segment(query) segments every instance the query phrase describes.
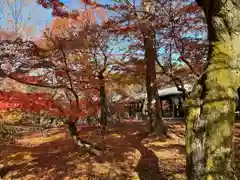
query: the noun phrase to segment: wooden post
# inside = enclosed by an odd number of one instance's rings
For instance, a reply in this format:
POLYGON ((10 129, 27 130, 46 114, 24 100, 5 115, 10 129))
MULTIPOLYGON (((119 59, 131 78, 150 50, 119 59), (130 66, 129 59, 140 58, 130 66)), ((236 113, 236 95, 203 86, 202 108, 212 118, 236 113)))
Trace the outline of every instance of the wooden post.
POLYGON ((171 99, 170 97, 170 100, 172 103, 171 102, 172 106, 172 117, 174 117, 175 113, 174 114, 175 110, 175 100, 173 96, 171 99))

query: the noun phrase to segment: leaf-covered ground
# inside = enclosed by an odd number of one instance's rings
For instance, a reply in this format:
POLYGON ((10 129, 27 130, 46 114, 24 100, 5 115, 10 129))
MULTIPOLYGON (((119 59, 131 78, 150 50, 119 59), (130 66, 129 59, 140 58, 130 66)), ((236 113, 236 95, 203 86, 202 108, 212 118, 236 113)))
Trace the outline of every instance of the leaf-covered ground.
MULTIPOLYGON (((139 179, 144 180, 178 180, 185 179, 184 175, 185 167, 184 134, 184 123, 176 122, 169 123, 169 133, 171 137, 167 138, 160 138, 150 137, 146 138, 146 125, 138 122, 125 122, 111 127, 110 127, 105 139, 108 147, 107 151, 95 156, 91 155, 76 147, 65 129, 53 129, 48 137, 44 138, 38 133, 22 135, 21 137, 16 137, 17 144, 9 145, 4 142, 0 142, 0 164, 4 164, 4 168, 2 172, 4 179, 39 180, 37 179, 46 180, 99 180, 135 180, 139 179)), ((101 145, 101 141, 100 134, 97 130, 89 128, 80 130, 82 138, 90 140, 101 145)), ((235 140, 237 145, 236 150, 240 148, 240 131, 236 131, 236 136, 235 140)), ((237 128, 240 129, 240 124, 237 128)))

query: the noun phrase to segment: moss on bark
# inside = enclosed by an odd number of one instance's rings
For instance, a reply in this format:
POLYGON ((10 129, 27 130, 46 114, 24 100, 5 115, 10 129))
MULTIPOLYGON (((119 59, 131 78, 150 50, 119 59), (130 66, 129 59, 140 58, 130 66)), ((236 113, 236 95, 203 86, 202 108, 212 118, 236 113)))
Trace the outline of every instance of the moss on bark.
POLYGON ((237 93, 237 89, 239 86, 239 81, 238 68, 239 58, 236 52, 233 48, 237 46, 237 45, 233 43, 237 41, 233 40, 228 42, 222 42, 220 41, 214 44, 214 48, 212 54, 211 63, 208 68, 206 73, 207 77, 205 84, 206 90, 202 108, 201 118, 206 120, 207 124, 206 125, 206 167, 207 179, 226 180, 230 180, 235 179, 233 172, 231 159, 232 151, 232 142, 233 130, 235 119, 236 99, 237 93))
POLYGON ((233 180, 238 179, 233 175, 232 164, 232 143, 233 129, 235 118, 235 114, 237 89, 240 84, 239 70, 240 58, 240 52, 239 48, 240 42, 240 33, 239 28, 240 22, 238 18, 240 15, 240 8, 235 5, 233 0, 217 1, 202 0, 197 1, 202 8, 206 17, 208 28, 208 38, 210 42, 210 48, 208 60, 208 65, 204 73, 204 79, 201 81, 202 91, 199 95, 189 99, 188 104, 187 128, 186 145, 188 156, 188 179, 195 180, 233 180), (196 105, 199 97, 201 103, 199 107, 194 107, 194 103, 196 105), (201 172, 195 172, 199 167, 201 172))

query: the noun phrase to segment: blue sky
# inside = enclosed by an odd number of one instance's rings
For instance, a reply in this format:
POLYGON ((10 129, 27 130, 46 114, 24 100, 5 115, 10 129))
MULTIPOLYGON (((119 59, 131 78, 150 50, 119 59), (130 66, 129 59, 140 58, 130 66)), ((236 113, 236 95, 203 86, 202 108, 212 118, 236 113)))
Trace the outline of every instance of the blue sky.
MULTIPOLYGON (((52 10, 50 9, 46 9, 41 6, 38 4, 37 4, 35 0, 33 0, 28 6, 25 10, 23 14, 23 18, 26 19, 28 19, 29 15, 31 18, 26 22, 28 26, 34 27, 34 29, 32 35, 35 36, 39 36, 46 25, 50 23, 52 19, 52 10)), ((61 0, 65 5, 68 9, 77 9, 81 7, 82 5, 80 2, 80 0, 61 0)), ((111 0, 98 0, 96 1, 102 4, 113 4, 113 1, 111 0)), ((130 43, 124 42, 119 44, 115 47, 119 46, 120 47, 115 49, 118 49, 121 47, 122 49, 123 45, 126 49, 130 43)), ((174 54, 173 57, 174 59, 179 57, 179 54, 174 54)), ((140 3, 140 0, 135 0, 137 5, 138 4, 140 3)), ((160 49, 160 52, 164 53, 164 49, 160 49)), ((189 34, 189 36, 194 36, 191 34, 189 34)))
MULTIPOLYGON (((52 18, 52 10, 43 8, 42 6, 36 3, 36 0, 32 0, 30 4, 26 7, 25 7, 22 15, 24 20, 27 25, 34 28, 33 32, 32 32, 34 36, 40 34, 44 27, 51 22, 52 18)), ((80 0, 62 0, 62 2, 64 2, 67 8, 72 9, 76 9, 80 7, 80 0)), ((0 19, 0 25, 4 26, 5 21, 3 20, 1 21, 0 19)), ((3 0, 0 0, 1 1, 3 0)))
MULTIPOLYGON (((24 9, 23 16, 23 20, 24 18, 27 22, 26 23, 30 26, 32 26, 36 28, 34 34, 39 34, 44 27, 52 20, 52 10, 43 8, 43 7, 36 3, 36 0, 32 0, 30 4, 24 9), (32 17, 28 20, 26 20, 30 17, 32 17)), ((81 5, 80 0, 61 0, 65 5, 68 9, 77 9, 81 7, 81 5)), ((97 2, 99 2, 103 4, 113 4, 113 1, 111 0, 97 0, 97 2)), ((140 4, 140 0, 135 0, 136 4, 140 4)), ((1 25, 3 22, 0 21, 1 25)))
MULTIPOLYGON (((32 1, 34 2, 30 5, 33 6, 26 11, 25 10, 26 17, 28 14, 32 14, 32 17, 30 21, 29 20, 29 24, 31 24, 37 27, 38 31, 34 34, 39 34, 43 30, 45 26, 51 22, 52 18, 52 10, 50 9, 46 9, 42 7, 34 1, 32 1)), ((72 9, 80 7, 80 0, 62 0, 62 2, 64 2, 67 8, 72 9)))
MULTIPOLYGON (((50 9, 45 9, 36 3, 36 1, 32 1, 32 2, 29 6, 24 13, 24 17, 27 18, 31 13, 31 18, 28 22, 29 25, 34 26, 35 26, 37 30, 36 29, 35 35, 40 33, 43 28, 52 20, 52 10, 50 9)), ((68 9, 77 9, 81 7, 82 5, 80 2, 80 0, 61 0, 61 2, 63 2, 68 9)), ((109 4, 113 2, 110 0, 98 0, 97 2, 98 2, 105 4, 109 4)))

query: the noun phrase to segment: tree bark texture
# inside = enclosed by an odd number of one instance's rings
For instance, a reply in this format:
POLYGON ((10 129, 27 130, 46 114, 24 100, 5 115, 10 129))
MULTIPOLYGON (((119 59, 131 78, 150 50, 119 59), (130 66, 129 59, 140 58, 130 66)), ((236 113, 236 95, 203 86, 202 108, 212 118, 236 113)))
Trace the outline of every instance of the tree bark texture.
POLYGON ((80 138, 78 133, 77 130, 76 124, 77 123, 69 121, 71 122, 68 122, 68 127, 70 134, 74 141, 77 146, 81 148, 86 148, 86 150, 87 150, 91 153, 96 154, 101 151, 101 148, 98 147, 89 142, 84 140, 80 138))
POLYGON ((203 8, 208 27, 208 37, 210 44, 208 63, 202 76, 190 95, 186 103, 187 109, 186 147, 187 153, 187 175, 189 180, 234 180, 238 178, 233 174, 232 162, 232 141, 235 118, 235 110, 236 106, 237 90, 240 84, 239 70, 240 60, 239 62, 240 51, 239 47, 240 43, 240 18, 240 11, 239 7, 240 3, 236 0, 200 0, 196 2, 203 8))
POLYGON ((101 82, 99 90, 100 96, 100 110, 101 108, 100 121, 101 125, 105 127, 106 125, 107 127, 107 115, 108 111, 106 101, 106 96, 105 85, 103 73, 100 73, 99 76, 99 78, 101 82))
MULTIPOLYGON (((166 128, 163 122, 160 112, 160 107, 158 94, 157 90, 156 73, 156 69, 157 51, 155 45, 155 39, 156 41, 155 33, 154 29, 151 27, 149 19, 145 19, 140 28, 142 33, 144 37, 144 48, 145 52, 146 68, 146 81, 147 97, 148 101, 147 105, 150 128, 150 132, 152 133, 153 132, 159 135, 164 134, 166 134, 166 128)), ((150 0, 145 0, 142 5, 143 6, 142 8, 146 11, 153 11, 155 2, 150 0)))
POLYGON ((101 72, 100 71, 99 77, 101 81, 100 88, 100 122, 101 126, 100 129, 102 141, 104 147, 105 149, 105 140, 104 138, 107 125, 108 108, 107 107, 106 100, 106 96, 105 85, 103 73, 105 71, 101 72))

